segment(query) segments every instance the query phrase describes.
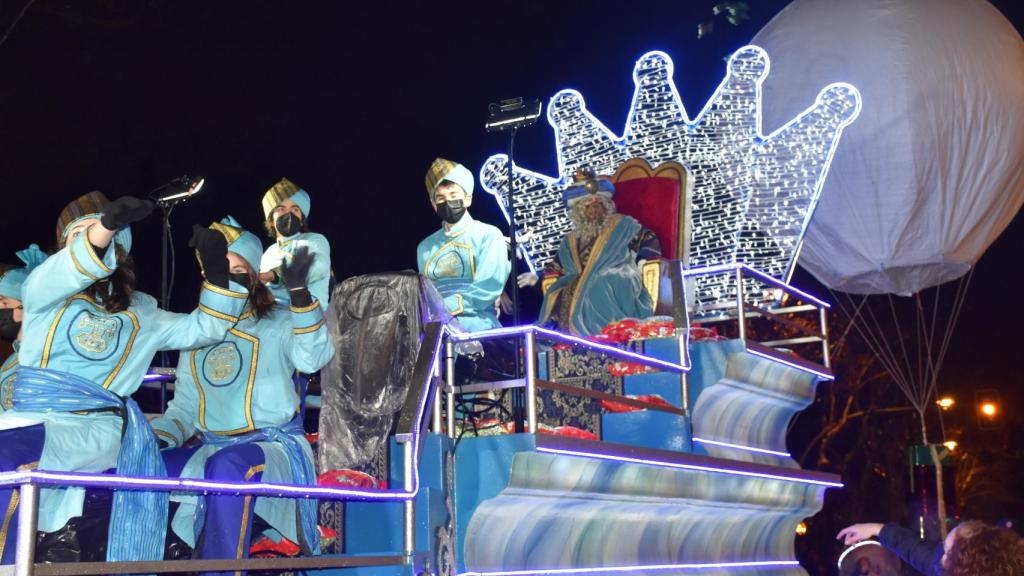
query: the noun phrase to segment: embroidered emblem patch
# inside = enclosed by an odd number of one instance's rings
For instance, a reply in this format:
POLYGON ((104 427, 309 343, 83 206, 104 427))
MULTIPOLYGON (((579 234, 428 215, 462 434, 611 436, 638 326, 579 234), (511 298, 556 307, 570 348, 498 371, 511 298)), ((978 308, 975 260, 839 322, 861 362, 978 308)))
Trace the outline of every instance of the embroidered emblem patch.
POLYGON ((234 383, 241 371, 242 363, 242 357, 235 342, 225 341, 208 350, 203 361, 203 375, 206 382, 215 387, 225 387, 234 383))
POLYGON ((455 250, 450 249, 434 261, 430 275, 433 279, 448 278, 459 278, 464 276, 466 272, 466 265, 461 255, 455 250))
POLYGON ((119 349, 121 331, 124 325, 123 319, 116 315, 97 315, 87 310, 81 310, 69 324, 67 334, 69 343, 74 351, 81 356, 90 360, 104 360, 112 356, 119 349))
POLYGON ((13 389, 15 378, 15 374, 11 374, 0 383, 0 406, 2 406, 4 410, 9 410, 13 409, 13 389))

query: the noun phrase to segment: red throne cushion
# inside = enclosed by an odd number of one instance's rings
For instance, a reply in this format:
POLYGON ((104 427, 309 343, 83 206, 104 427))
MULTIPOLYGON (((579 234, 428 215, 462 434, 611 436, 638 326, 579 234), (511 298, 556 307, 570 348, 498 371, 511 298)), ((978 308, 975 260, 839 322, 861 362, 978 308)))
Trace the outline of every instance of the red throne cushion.
POLYGON ((679 258, 676 253, 677 235, 680 228, 678 220, 680 196, 680 183, 676 179, 655 176, 628 180, 615 183, 616 190, 613 198, 619 212, 633 217, 642 225, 653 231, 661 244, 663 258, 673 260, 679 258))

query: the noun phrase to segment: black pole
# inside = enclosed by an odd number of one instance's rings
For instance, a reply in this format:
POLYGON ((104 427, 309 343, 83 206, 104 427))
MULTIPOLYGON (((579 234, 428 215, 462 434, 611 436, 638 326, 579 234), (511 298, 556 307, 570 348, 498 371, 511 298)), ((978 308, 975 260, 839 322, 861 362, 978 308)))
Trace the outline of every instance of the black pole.
POLYGON ((169 229, 169 207, 165 205, 161 205, 162 217, 162 227, 161 280, 161 292, 160 305, 162 309, 167 310, 169 302, 168 271, 169 229))
MULTIPOLYGON (((510 233, 509 245, 511 253, 511 282, 512 319, 515 326, 520 324, 518 278, 519 274, 517 228, 514 199, 514 146, 516 133, 519 127, 532 125, 541 114, 542 104, 537 100, 526 101, 522 98, 510 98, 488 105, 489 117, 485 125, 486 131, 497 131, 510 130, 507 160, 508 182, 508 214, 510 233)), ((526 401, 525 388, 512 388, 512 413, 514 428, 517 433, 523 432, 526 401)), ((519 352, 522 347, 522 339, 517 335, 514 340, 515 349, 514 360, 514 374, 516 379, 525 376, 520 373, 522 364, 519 352)))
MULTIPOLYGON (((169 304, 170 290, 168 274, 169 263, 170 227, 169 219, 171 207, 161 203, 162 219, 162 232, 161 273, 161 290, 160 307, 164 310, 169 310, 169 304)), ((167 405, 167 388, 166 381, 160 379, 160 402, 161 410, 165 410, 167 405)), ((162 368, 169 368, 168 364, 169 360, 167 351, 160 351, 160 364, 162 368)))
POLYGON ((514 202, 514 180, 513 159, 514 143, 518 128, 511 128, 508 149, 508 160, 507 164, 508 172, 509 192, 508 196, 509 204, 508 208, 510 227, 511 271, 511 296, 513 309, 512 313, 513 325, 518 326, 520 322, 519 311, 518 268, 518 253, 517 230, 514 202))
MULTIPOLYGON (((512 317, 514 326, 519 326, 518 257, 517 226, 515 214, 514 197, 514 165, 513 158, 515 137, 518 129, 514 126, 510 131, 507 162, 508 180, 508 210, 510 227, 511 281, 512 317)), ((515 433, 521 433, 525 431, 524 421, 525 413, 525 388, 513 388, 512 393, 512 413, 515 433)), ((519 351, 523 348, 521 339, 518 335, 515 339, 514 371, 516 378, 525 377, 521 373, 521 364, 519 351)))

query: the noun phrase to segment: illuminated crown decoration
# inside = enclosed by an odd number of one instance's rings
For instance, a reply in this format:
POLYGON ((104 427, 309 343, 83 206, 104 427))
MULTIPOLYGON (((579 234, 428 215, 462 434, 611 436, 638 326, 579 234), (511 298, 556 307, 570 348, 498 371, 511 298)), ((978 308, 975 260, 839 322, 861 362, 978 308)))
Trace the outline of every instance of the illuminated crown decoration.
MULTIPOLYGON (((856 118, 862 101, 856 88, 843 82, 825 86, 810 107, 770 135, 761 135, 761 86, 769 71, 769 58, 763 49, 748 45, 730 56, 724 80, 695 119, 690 121, 673 82, 673 62, 667 54, 655 50, 639 58, 633 72, 635 91, 623 135, 619 138, 587 110, 582 94, 574 90, 562 90, 551 98, 546 115, 555 132, 559 177, 550 177, 515 166, 515 211, 519 229, 533 231, 533 239, 523 247, 530 268, 535 271, 556 256, 561 237, 572 227, 560 192, 572 184, 575 170, 588 167, 599 174, 612 174, 625 161, 639 156, 655 167, 671 160, 687 167, 692 185, 689 267, 744 263, 782 280, 788 280, 843 128, 856 118)), ((483 187, 495 197, 508 218, 507 155, 493 155, 482 166, 479 177, 483 187)), ((729 297, 730 281, 709 279, 697 286, 697 301, 710 305, 729 297)), ((769 298, 765 290, 750 297, 769 298)))

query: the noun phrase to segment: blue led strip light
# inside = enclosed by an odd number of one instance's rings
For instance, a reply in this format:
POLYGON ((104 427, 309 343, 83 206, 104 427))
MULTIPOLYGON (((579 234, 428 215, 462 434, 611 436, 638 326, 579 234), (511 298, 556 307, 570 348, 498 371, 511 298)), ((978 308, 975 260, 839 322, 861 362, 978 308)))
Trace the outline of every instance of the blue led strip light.
POLYGON ((663 467, 744 476, 831 487, 843 487, 843 483, 777 474, 773 474, 733 468, 729 468, 677 462, 672 462, 633 457, 596 451, 575 450, 543 446, 537 446, 536 451, 571 456, 575 456, 663 467))
POLYGON ((459 342, 493 339, 526 334, 532 332, 537 335, 558 342, 572 344, 603 352, 613 357, 675 372, 687 372, 690 368, 689 364, 680 364, 669 362, 579 337, 532 325, 526 325, 517 327, 507 327, 491 329, 468 333, 449 332, 452 341, 459 342))
MULTIPOLYGON (((368 490, 276 483, 248 482, 230 482, 201 479, 132 477, 103 474, 38 470, 0 473, 0 487, 15 486, 31 482, 44 485, 94 487, 116 489, 203 492, 275 497, 305 497, 329 500, 400 501, 414 499, 420 486, 418 454, 413 452, 413 485, 411 490, 368 490)), ((420 434, 419 423, 423 421, 426 408, 428 385, 424 389, 418 408, 416 423, 411 434, 413 446, 417 446, 420 434)), ((440 358, 442 338, 438 338, 432 357, 431 366, 427 378, 433 378, 440 358)))
POLYGON ((731 568, 747 568, 762 567, 767 568, 800 566, 798 561, 778 560, 780 561, 751 561, 704 563, 695 563, 606 567, 580 568, 562 568, 492 571, 463 572, 457 576, 526 576, 534 574, 589 574, 612 573, 675 570, 701 570, 731 568))
POLYGON ((694 437, 693 436, 692 441, 697 443, 714 445, 726 448, 746 451, 784 457, 791 457, 791 454, 784 452, 735 444, 724 442, 694 437))

